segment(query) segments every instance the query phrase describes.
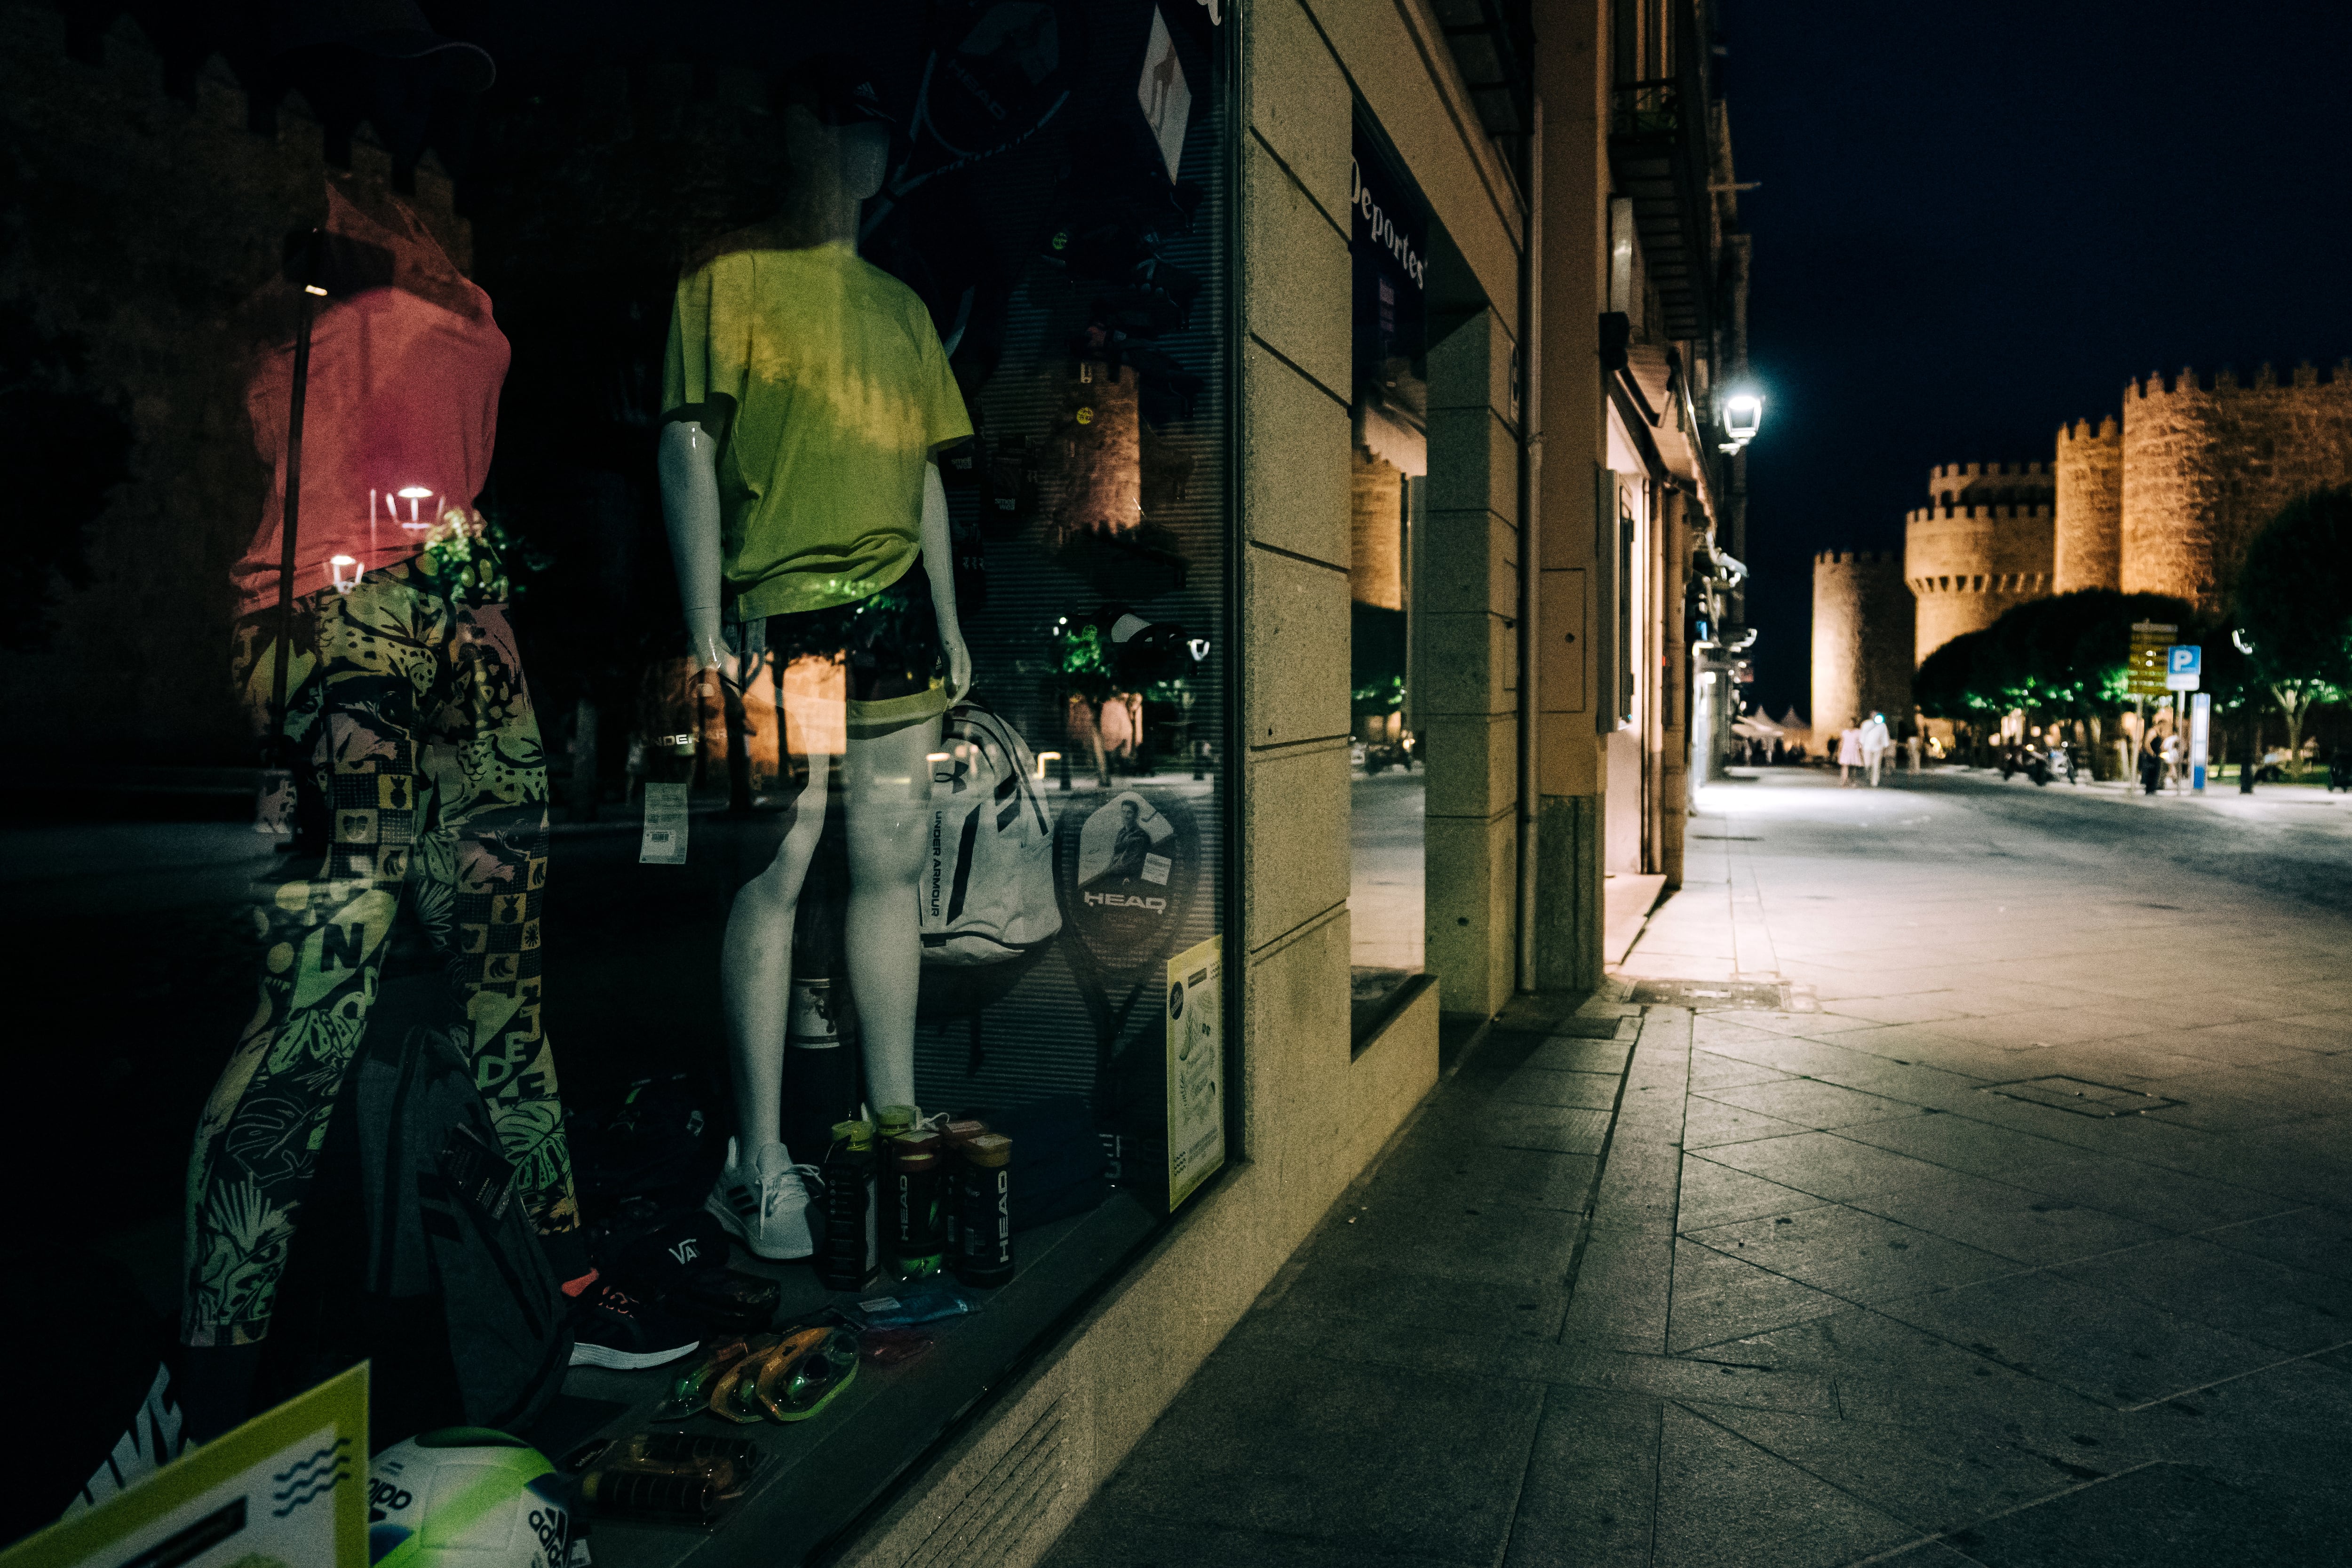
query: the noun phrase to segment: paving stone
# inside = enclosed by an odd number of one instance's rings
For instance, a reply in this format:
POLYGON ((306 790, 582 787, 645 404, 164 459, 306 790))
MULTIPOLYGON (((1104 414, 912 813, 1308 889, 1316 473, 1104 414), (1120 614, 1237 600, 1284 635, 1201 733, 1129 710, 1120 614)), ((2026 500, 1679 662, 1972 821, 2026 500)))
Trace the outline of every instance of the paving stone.
POLYGON ((2309 1272, 2193 1237, 2173 1237, 2053 1269, 2063 1278, 2137 1300, 2293 1355, 2316 1351, 2352 1341, 2352 1279, 2309 1272))
POLYGON ((1501 1550, 1545 1396, 1537 1386, 1456 1373, 1433 1378, 1409 1368, 1347 1363, 1270 1350, 1214 1355, 1105 1485, 1097 1500, 1101 1509, 1314 1542, 1330 1547, 1490 1563, 1501 1550))
POLYGON ((1622 1007, 1604 1016, 1587 1016, 1580 1014, 1563 1020, 1552 1027, 1552 1038, 1580 1041, 1614 1041, 1630 1039, 1638 1027, 1638 1013, 1632 1009, 1622 1007))
POLYGON ((1648 1568, 1656 1502, 1662 1407, 1659 1401, 1640 1396, 1556 1388, 1549 1390, 1522 1489, 1503 1568, 1583 1568, 1595 1564, 1648 1568))
POLYGON ((1650 1229, 1595 1226, 1586 1231, 1563 1331, 1563 1338, 1652 1353, 1664 1353, 1672 1299, 1674 1237, 1650 1229))
POLYGON ((2070 1444, 2065 1453, 2044 1453, 1974 1424, 1942 1421, 1909 1426, 1712 1404, 1704 1408, 1706 1415, 1759 1446, 1927 1534, 1958 1528, 1976 1520, 2032 1502, 2105 1474, 2089 1462, 2096 1453, 2070 1444))
POLYGON ((2152 1240, 2164 1234, 2159 1228, 2015 1186, 1953 1172, 1922 1186, 1873 1194, 1852 1200, 1853 1206, 2026 1265, 2037 1266, 2068 1262, 2152 1240))
POLYGON ((2201 1238, 2219 1246, 2284 1264, 2311 1273, 2328 1275, 2340 1279, 2352 1279, 2352 1215, 2325 1208, 2308 1207, 2204 1231, 2201 1238))
POLYGON ((1921 1023, 1971 1016, 1963 994, 1957 991, 1938 991, 1895 996, 1846 998, 1827 1005, 1826 1011, 1882 1026, 1921 1023))
POLYGON ((1580 1215, 1566 1211, 1479 1202, 1439 1203, 1423 1192, 1375 1184, 1351 1199, 1348 1197, 1310 1243, 1309 1264, 1328 1261, 1377 1267, 1436 1278, 1508 1284, 1562 1281, 1583 1227, 1580 1215))
POLYGON ((1475 1133, 1480 1142, 1495 1146, 1542 1150, 1566 1153, 1599 1155, 1605 1142, 1611 1121, 1607 1111, 1547 1106, 1502 1103, 1490 1106, 1475 1133))
POLYGON ((1660 1568, 1829 1568, 1912 1538, 1912 1528, 1677 1404, 1663 1410, 1654 1563, 1660 1568))
POLYGON ((1607 1042, 1579 1038, 1554 1038, 1547 1040, 1526 1058, 1522 1066, 1544 1070, 1616 1074, 1622 1071, 1633 1051, 1630 1042, 1607 1042))
POLYGON ((1819 1205, 1829 1201, 1704 1158, 1686 1156, 1683 1163, 1679 1198, 1679 1228, 1687 1231, 1738 1220, 1791 1214, 1819 1205))
POLYGON ((1528 1105, 1578 1108, 1605 1111, 1615 1108, 1621 1079, 1613 1074, 1549 1070, 1522 1067, 1494 1089, 1496 1099, 1528 1105))
MULTIPOLYGON (((1271 1531, 1247 1530, 1204 1524, 1184 1519, 1142 1515, 1126 1508, 1084 1510, 1042 1561, 1041 1568, 1171 1568, 1178 1564, 1213 1563, 1223 1568, 1362 1568, 1367 1559, 1360 1547, 1271 1531)), ((1383 1552, 1378 1560, 1385 1568, 1461 1568, 1457 1559, 1419 1554, 1383 1552)))
POLYGON ((1867 1193, 1917 1185, 1937 1174, 1934 1168, 1918 1160, 1827 1132, 1811 1131, 1776 1139, 1754 1141, 1710 1151, 1710 1159, 1831 1201, 1843 1200, 1867 1193))
POLYGON ((1822 1130, 1881 1120, 1914 1108, 1901 1102, 1807 1078, 1719 1090, 1710 1097, 1722 1102, 1773 1116, 1808 1129, 1822 1130))
POLYGON ((1685 1233, 1693 1241, 1849 1301, 1862 1301, 1948 1288, 2017 1270, 2012 1261, 1855 1208, 1830 1204, 1791 1215, 1744 1221, 1685 1233))
POLYGON ((2133 1448, 2117 1437, 2132 1416, 2086 1401, 2069 1388, 2027 1374, 1973 1350, 1894 1319, 1874 1307, 1853 1307, 1834 1314, 1713 1346, 1704 1352, 1710 1357, 1767 1367, 1778 1373, 1832 1378, 1838 1393, 1837 1413, 1846 1419, 1909 1426, 1972 1424, 2019 1440, 2040 1440, 2044 1448, 2085 1435, 2126 1457, 2118 1464, 2163 1456, 2153 1444, 2133 1448))
POLYGON ((1696 1150, 1765 1137, 1782 1136, 1809 1130, 1805 1126, 1717 1100, 1692 1097, 1685 1110, 1684 1147, 1696 1150))
POLYGON ((2162 1465, 2137 1470, 1953 1533, 1947 1542, 1987 1568, 2131 1568, 2152 1563, 2311 1564, 2326 1561, 2343 1546, 2340 1510, 2326 1498, 2231 1478, 2200 1465, 2162 1465))
POLYGON ((1435 1333, 1465 1334, 1557 1342, 1569 1300, 1565 1279, 1529 1273, 1525 1279, 1496 1280, 1452 1272, 1443 1275, 1344 1256, 1312 1256, 1280 1291, 1261 1299, 1252 1314, 1263 1326, 1297 1329, 1323 1355, 1348 1360, 1383 1360, 1359 1352, 1361 1346, 1418 1343, 1435 1333))
POLYGON ((2352 1451, 2352 1378, 2344 1367, 2324 1364, 2326 1357, 2294 1360, 2180 1396, 2140 1414, 2160 1457, 2212 1466, 2221 1470, 2298 1480, 2330 1489, 2342 1489, 2345 1454, 2352 1451))
POLYGON ((1616 1228, 1642 1227, 1667 1233, 1675 1229, 1681 1203, 1680 1183, 1685 1155, 1678 1137, 1662 1137, 1620 1121, 1596 1186, 1593 1210, 1597 1222, 1616 1228))
POLYGON ((1671 1320, 1666 1349, 1677 1352, 1720 1343, 1843 1310, 1849 1302, 1691 1240, 1675 1239, 1671 1320))
POLYGON ((1705 1092, 1719 1088, 1773 1081, 1794 1076, 1776 1068, 1718 1055, 1702 1048, 1693 1048, 1690 1074, 1690 1088, 1695 1092, 1705 1092))
POLYGON ((2271 1364, 2279 1359, 2278 1350, 2204 1325, 2137 1299, 2092 1288, 2047 1271, 1997 1278, 1970 1287, 1875 1302, 1874 1310, 2115 1408, 2137 1406, 2271 1364))
POLYGON ((1834 1380, 1816 1373, 1786 1371, 1703 1349, 1670 1354, 1591 1343, 1570 1338, 1553 1347, 1534 1347, 1516 1342, 1504 1347, 1491 1367, 1498 1375, 1660 1398, 1701 1399, 1721 1404, 1828 1415, 1839 1414, 1834 1380))
POLYGON ((1581 1213, 1588 1207, 1599 1166, 1598 1156, 1493 1145, 1474 1140, 1466 1131, 1457 1136, 1433 1129, 1427 1137, 1407 1139, 1366 1186, 1381 1195, 1395 1191, 1402 1202, 1425 1201, 1441 1207, 1512 1205, 1581 1213))
POLYGON ((1873 1556, 1870 1560, 1874 1568, 1983 1568, 1982 1564, 1939 1541, 1928 1540, 1910 1548, 1898 1550, 1889 1554, 1873 1556))
POLYGON ((1850 1016, 1835 1010, 1808 1013, 1771 1013, 1742 1014, 1742 1022, 1748 1026, 1780 1036, 1819 1040, 1831 1039, 1846 1031, 1873 1029, 1879 1026, 1875 1021, 1864 1017, 1850 1016))

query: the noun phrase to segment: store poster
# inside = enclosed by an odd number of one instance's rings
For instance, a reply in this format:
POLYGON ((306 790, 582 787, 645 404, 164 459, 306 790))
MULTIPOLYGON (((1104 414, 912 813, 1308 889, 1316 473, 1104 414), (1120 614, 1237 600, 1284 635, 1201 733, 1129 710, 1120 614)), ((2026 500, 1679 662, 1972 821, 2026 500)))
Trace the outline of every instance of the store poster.
POLYGON ((1224 1161, 1222 936, 1213 936, 1167 963, 1167 1130, 1169 1158, 1169 1206, 1171 1213, 1224 1161))
POLYGON ((368 1370, 364 1363, 190 1452, 98 1508, 68 1518, 0 1553, 0 1568, 365 1568, 368 1560, 366 1500, 368 1370))

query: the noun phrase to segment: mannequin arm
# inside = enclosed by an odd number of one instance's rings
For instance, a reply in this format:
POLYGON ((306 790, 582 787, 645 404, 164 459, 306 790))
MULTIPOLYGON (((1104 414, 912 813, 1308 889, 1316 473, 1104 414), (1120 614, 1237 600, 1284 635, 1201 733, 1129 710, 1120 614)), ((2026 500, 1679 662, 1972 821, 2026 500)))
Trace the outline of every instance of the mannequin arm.
POLYGON ((941 478, 936 464, 926 464, 920 531, 921 548, 932 590, 935 612, 947 666, 947 691, 950 704, 961 701, 971 686, 971 660, 960 628, 954 595, 954 557, 948 504, 941 478))
POLYGON ((720 635, 721 595, 721 521, 716 474, 717 443, 698 422, 688 420, 667 424, 661 432, 657 463, 663 507, 691 651, 698 671, 724 670, 730 663, 720 635))

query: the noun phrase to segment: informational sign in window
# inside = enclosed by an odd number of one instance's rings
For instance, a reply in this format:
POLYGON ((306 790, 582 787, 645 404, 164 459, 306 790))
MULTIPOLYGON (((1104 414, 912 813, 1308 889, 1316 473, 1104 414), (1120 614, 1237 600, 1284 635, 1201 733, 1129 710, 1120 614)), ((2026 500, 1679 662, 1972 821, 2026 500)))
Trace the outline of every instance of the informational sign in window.
POLYGON ((268 1563, 300 1568, 363 1568, 367 1562, 368 1372, 362 1363, 186 1454, 96 1508, 64 1520, 0 1553, 0 1568, 252 1568, 268 1563))
POLYGON ((1222 936, 1213 936, 1167 962, 1166 1031, 1169 1205, 1171 1212, 1224 1162, 1222 936))

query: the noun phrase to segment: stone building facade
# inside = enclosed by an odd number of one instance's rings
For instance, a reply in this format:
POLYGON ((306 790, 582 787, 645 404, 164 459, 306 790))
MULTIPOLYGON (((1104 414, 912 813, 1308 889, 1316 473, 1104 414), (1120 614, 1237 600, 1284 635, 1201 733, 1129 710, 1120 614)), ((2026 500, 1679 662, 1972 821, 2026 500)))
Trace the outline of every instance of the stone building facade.
POLYGON ((2084 588, 2115 585, 2121 580, 2123 442, 2120 422, 2111 416, 2095 425, 2087 419, 2063 426, 2057 436, 2054 508, 2054 592, 2066 593, 2084 588))
POLYGON ((2011 493, 2039 494, 2039 500, 2000 503, 1963 499, 1959 504, 1937 504, 1907 513, 1904 574, 1916 601, 1913 657, 1922 658, 1953 637, 1988 626, 2011 606, 2052 592, 2053 515, 2044 478, 2039 491, 2021 488, 2011 493))
POLYGON ((1852 720, 1876 711, 1899 716, 1910 708, 1914 600, 1904 576, 1905 561, 1895 552, 1829 552, 1814 556, 1811 712, 1816 737, 1832 736, 1852 720))
POLYGON ((2245 384, 2228 369, 2205 378, 2191 369, 2127 384, 2122 417, 2071 422, 2057 432, 2053 463, 1939 466, 1929 476, 1930 506, 1907 513, 1903 573, 1912 605, 1870 601, 1885 624, 1865 633, 1849 627, 1857 603, 1845 578, 1815 563, 1815 721, 1825 695, 1858 691, 1872 679, 1860 661, 1901 622, 1908 626, 1916 663, 1955 637, 1990 626, 2011 607, 2052 594, 2099 588, 2173 595, 2210 612, 2226 608, 2231 578, 2250 540, 2287 501, 2318 488, 2352 482, 2352 360, 2325 373, 2305 363, 2282 380, 2265 364, 2245 384))
POLYGON ((2226 369, 2207 381, 2188 368, 2170 380, 2156 374, 2126 386, 2122 433, 2121 556, 2117 578, 2105 586, 2179 596, 2209 610, 2221 608, 2248 542, 2282 506, 2298 495, 2352 478, 2352 360, 2324 379, 2311 364, 2299 365, 2284 384, 2264 364, 2248 385, 2226 369))

